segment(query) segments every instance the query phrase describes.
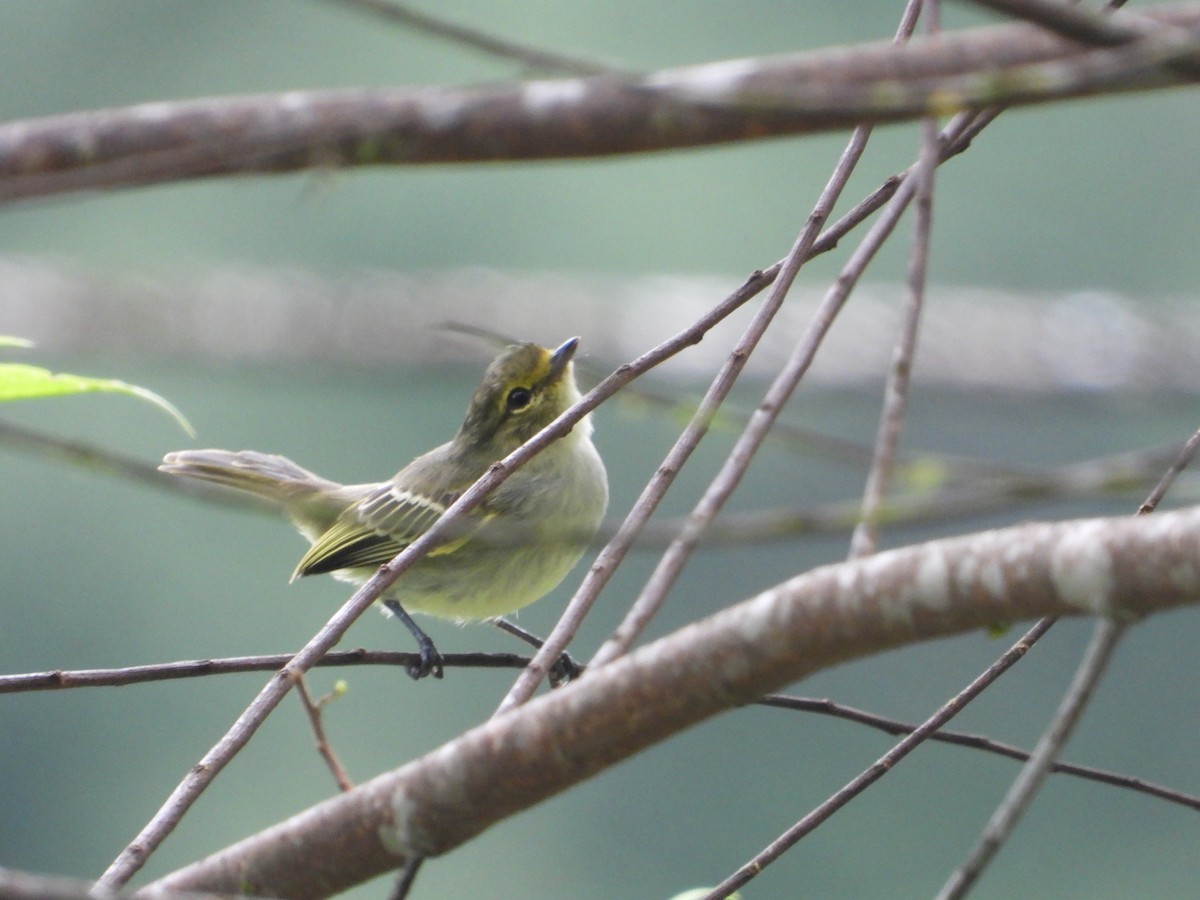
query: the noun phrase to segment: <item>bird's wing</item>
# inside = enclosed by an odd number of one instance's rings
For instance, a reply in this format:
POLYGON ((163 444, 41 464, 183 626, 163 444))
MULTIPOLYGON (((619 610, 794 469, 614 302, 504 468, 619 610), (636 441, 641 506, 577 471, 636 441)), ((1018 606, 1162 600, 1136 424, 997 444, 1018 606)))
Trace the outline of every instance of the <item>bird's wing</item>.
MULTIPOLYGON (((292 578, 347 569, 383 565, 426 531, 460 495, 462 491, 449 491, 433 496, 411 492, 390 482, 384 483, 360 502, 347 509, 337 521, 315 541, 296 568, 292 578)), ((491 515, 478 509, 447 541, 434 549, 430 555, 449 553, 460 547, 491 515)))

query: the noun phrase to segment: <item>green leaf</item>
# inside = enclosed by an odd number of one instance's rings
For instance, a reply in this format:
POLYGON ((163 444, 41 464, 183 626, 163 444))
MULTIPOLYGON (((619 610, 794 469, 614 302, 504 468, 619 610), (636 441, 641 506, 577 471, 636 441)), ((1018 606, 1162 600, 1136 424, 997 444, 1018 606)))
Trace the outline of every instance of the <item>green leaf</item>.
POLYGON ((9 347, 28 348, 33 346, 33 342, 26 339, 9 336, 0 335, 0 347, 9 347))
MULTIPOLYGON (((171 415, 187 434, 194 437, 195 433, 191 425, 178 409, 163 397, 145 388, 112 379, 101 379, 62 373, 54 373, 39 367, 13 363, 0 363, 0 402, 24 399, 32 399, 95 392, 121 393, 148 401, 171 415)), ((0 337, 0 346, 22 346, 18 339, 0 337)))

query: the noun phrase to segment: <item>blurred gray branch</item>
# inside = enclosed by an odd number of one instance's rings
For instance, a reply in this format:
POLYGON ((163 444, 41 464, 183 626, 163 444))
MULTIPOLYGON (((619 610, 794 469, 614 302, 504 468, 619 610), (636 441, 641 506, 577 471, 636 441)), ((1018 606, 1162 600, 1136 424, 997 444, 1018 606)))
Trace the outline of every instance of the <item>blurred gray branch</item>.
POLYGON ((513 61, 531 70, 574 75, 595 75, 613 72, 611 67, 576 55, 569 55, 504 39, 488 32, 455 23, 444 17, 432 15, 397 0, 326 0, 366 13, 372 14, 397 25, 483 53, 513 61))

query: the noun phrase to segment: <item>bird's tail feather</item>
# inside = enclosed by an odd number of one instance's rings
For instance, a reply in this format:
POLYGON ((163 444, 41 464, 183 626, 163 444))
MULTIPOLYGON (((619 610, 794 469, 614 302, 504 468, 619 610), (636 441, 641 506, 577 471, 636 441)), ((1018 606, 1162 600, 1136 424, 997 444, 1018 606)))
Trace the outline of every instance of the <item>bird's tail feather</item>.
POLYGON ((174 452, 166 455, 159 469, 168 473, 197 479, 244 491, 288 507, 317 493, 334 491, 339 486, 306 470, 284 457, 251 451, 236 452, 213 449, 174 452))

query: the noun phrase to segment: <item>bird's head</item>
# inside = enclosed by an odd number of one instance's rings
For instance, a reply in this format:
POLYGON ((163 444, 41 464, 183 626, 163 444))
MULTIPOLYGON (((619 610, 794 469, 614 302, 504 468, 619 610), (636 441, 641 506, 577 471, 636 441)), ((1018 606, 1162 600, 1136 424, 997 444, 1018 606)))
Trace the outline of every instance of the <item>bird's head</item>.
POLYGON ((488 450, 497 458, 507 455, 543 428, 580 398, 571 361, 579 343, 578 337, 568 340, 553 350, 533 343, 511 344, 490 364, 472 398, 457 438, 476 450, 488 450))

